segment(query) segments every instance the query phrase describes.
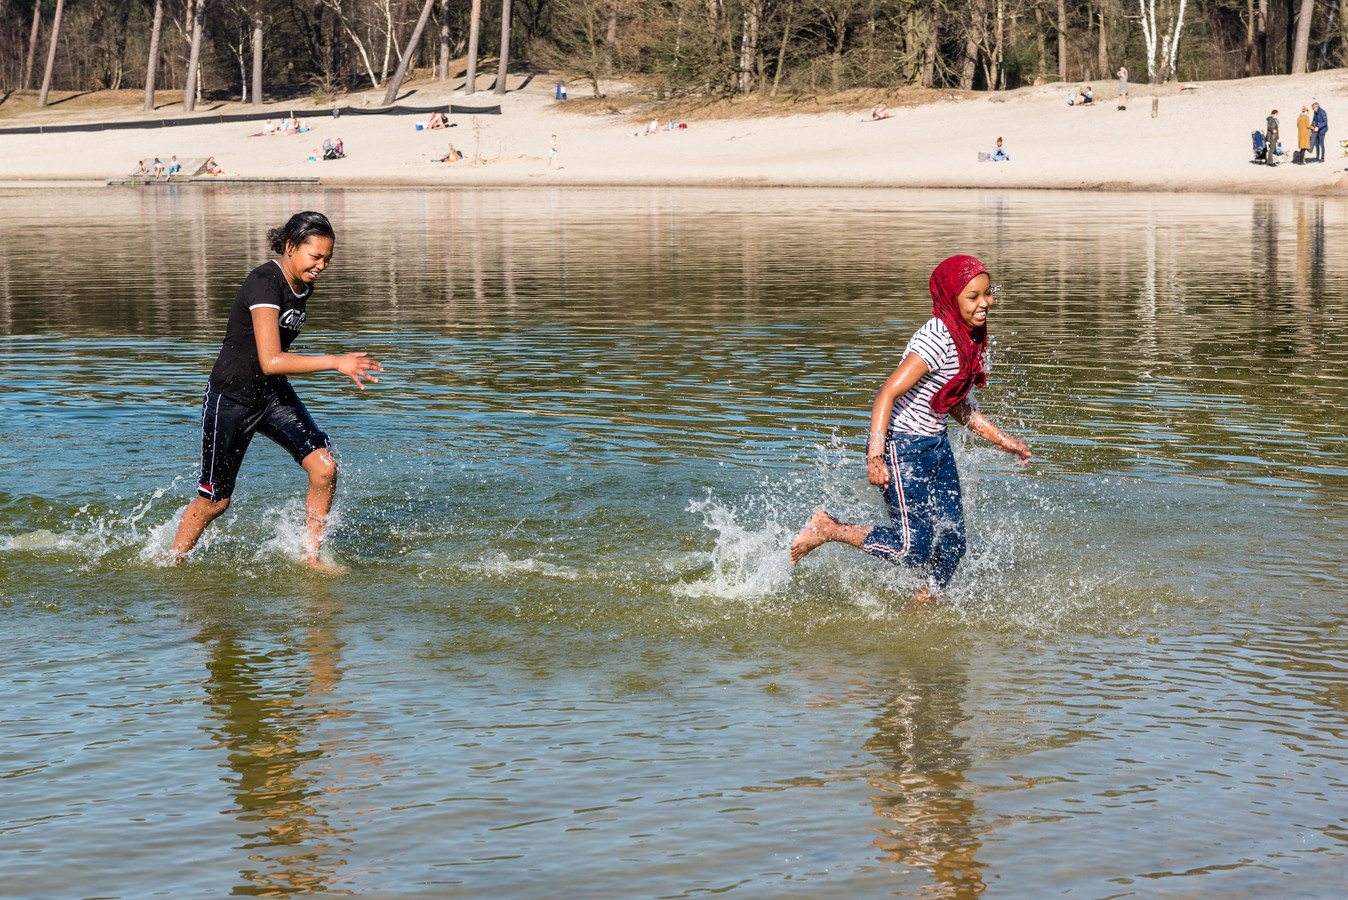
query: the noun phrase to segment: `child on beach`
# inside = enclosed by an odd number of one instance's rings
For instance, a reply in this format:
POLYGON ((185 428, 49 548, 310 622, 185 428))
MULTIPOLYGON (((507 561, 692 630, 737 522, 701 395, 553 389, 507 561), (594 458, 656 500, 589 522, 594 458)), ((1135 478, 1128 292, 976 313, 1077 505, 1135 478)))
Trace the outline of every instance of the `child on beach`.
POLYGON ((947 587, 966 548, 960 481, 947 433, 947 418, 952 415, 967 428, 1027 464, 1032 453, 1026 444, 1005 434, 979 412, 970 395, 972 388, 985 384, 986 322, 996 296, 986 268, 972 256, 954 256, 940 263, 928 282, 933 302, 933 317, 918 330, 908 344, 899 366, 880 388, 873 405, 868 445, 867 466, 869 482, 881 488, 894 527, 867 526, 843 522, 819 509, 791 543, 790 554, 793 565, 825 542, 847 543, 897 565, 929 569, 928 584, 913 597, 916 603, 929 603, 947 587))
POLYGON ((362 352, 315 356, 288 352, 306 322, 306 305, 313 292, 313 282, 331 261, 335 235, 327 218, 318 212, 301 212, 268 233, 269 247, 278 257, 252 270, 238 291, 228 320, 223 346, 215 363, 203 400, 199 493, 183 512, 171 550, 171 560, 184 560, 208 525, 228 508, 238 472, 252 437, 259 431, 289 452, 308 475, 304 564, 317 569, 335 570, 318 560, 327 520, 335 492, 337 468, 327 435, 318 428, 285 376, 332 370, 346 375, 364 390, 363 378, 375 383, 382 366, 362 352))
POLYGON ((548 170, 552 171, 560 168, 558 162, 558 139, 556 134, 553 134, 550 139, 548 153, 548 170))

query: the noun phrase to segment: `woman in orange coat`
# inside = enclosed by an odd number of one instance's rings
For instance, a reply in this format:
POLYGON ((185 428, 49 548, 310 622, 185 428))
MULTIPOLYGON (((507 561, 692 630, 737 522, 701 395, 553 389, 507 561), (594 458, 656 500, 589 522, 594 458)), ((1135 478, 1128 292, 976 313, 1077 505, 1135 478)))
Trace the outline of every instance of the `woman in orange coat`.
POLYGON ((1298 152, 1295 162, 1304 163, 1307 151, 1309 151, 1311 144, 1310 120, 1308 108, 1304 106, 1297 120, 1298 140, 1298 152))

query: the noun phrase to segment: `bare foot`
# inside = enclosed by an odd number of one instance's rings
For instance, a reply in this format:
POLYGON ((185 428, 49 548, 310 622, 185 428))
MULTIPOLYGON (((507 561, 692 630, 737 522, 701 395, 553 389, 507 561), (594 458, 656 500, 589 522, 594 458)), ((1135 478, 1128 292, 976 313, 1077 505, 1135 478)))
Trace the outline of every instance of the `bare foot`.
POLYGON ((939 596, 937 592, 933 591, 929 586, 923 585, 917 589, 907 604, 908 610, 920 610, 929 608, 934 606, 939 596))
POLYGON ((344 575, 349 574, 350 570, 348 567, 336 564, 326 562, 316 557, 312 557, 302 560, 303 564, 314 571, 330 575, 344 575))
POLYGON ((841 523, 825 511, 819 510, 811 518, 805 527, 795 536, 790 545, 790 556, 793 565, 798 563, 817 547, 833 539, 832 533, 841 523))

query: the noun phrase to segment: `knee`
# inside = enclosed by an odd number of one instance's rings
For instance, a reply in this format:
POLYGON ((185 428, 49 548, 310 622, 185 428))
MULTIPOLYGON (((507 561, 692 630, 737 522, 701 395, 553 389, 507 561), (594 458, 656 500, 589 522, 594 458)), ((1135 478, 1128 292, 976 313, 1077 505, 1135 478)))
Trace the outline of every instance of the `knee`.
POLYGON ((321 485, 330 485, 335 483, 338 471, 337 463, 331 454, 326 450, 319 450, 309 455, 303 462, 303 466, 309 475, 312 482, 321 485))
POLYGON ((190 512, 207 521, 211 521, 225 512, 230 503, 230 498, 224 498, 215 500, 199 496, 191 504, 190 512))

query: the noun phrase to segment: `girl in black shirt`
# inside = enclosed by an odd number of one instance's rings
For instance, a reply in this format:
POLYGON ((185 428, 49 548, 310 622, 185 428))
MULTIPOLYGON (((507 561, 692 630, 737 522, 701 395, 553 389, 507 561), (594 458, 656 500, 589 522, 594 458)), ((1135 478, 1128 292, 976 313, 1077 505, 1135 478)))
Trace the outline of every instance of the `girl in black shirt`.
POLYGON ((238 291, 228 322, 224 343, 212 371, 202 408, 202 468, 197 495, 183 513, 171 551, 173 560, 185 558, 207 526, 228 507, 238 471, 253 434, 259 431, 290 452, 309 475, 307 498, 307 535, 303 562, 316 569, 333 569, 319 560, 325 526, 335 492, 337 468, 327 435, 320 431, 289 384, 286 375, 334 370, 346 375, 363 389, 363 378, 375 383, 382 366, 362 352, 319 356, 289 353, 289 347, 305 325, 307 300, 312 296, 314 279, 329 265, 336 236, 327 218, 318 212, 301 212, 268 233, 269 245, 277 258, 253 270, 238 291))

